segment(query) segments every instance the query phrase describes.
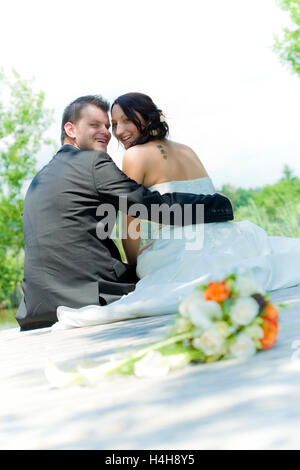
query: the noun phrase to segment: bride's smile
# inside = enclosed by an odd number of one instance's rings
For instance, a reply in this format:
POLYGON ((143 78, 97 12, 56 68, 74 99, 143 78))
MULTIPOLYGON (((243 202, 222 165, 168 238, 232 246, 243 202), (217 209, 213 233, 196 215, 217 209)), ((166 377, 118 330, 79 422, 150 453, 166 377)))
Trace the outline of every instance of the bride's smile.
MULTIPOLYGON (((116 104, 113 108, 112 113, 112 129, 114 134, 117 139, 121 142, 125 149, 127 149, 131 147, 140 135, 140 132, 136 125, 127 117, 120 106, 116 104)), ((138 118, 143 125, 144 121, 141 115, 137 113, 138 114, 138 118)))

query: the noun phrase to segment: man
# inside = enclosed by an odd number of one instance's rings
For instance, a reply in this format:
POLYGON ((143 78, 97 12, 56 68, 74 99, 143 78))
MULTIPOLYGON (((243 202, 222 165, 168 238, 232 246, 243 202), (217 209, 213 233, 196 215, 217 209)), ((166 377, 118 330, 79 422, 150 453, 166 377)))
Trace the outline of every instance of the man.
POLYGON ((124 263, 115 244, 108 236, 99 238, 97 227, 105 217, 97 215, 97 209, 108 205, 116 211, 120 209, 127 211, 135 204, 142 204, 147 210, 147 218, 155 220, 150 210, 153 204, 178 204, 183 208, 185 204, 190 204, 193 210, 193 219, 187 223, 195 222, 196 205, 204 204, 204 222, 213 222, 229 220, 233 218, 231 203, 225 196, 218 194, 208 196, 176 193, 161 195, 157 192, 152 192, 129 178, 117 167, 106 152, 111 135, 109 130, 108 103, 100 97, 88 95, 77 99, 65 109, 62 121, 62 147, 48 164, 33 179, 26 195, 23 214, 23 226, 25 242, 25 256, 23 286, 24 297, 16 316, 22 330, 49 327, 57 321, 56 310, 59 305, 67 305, 76 309, 89 304, 108 304, 133 291, 138 280, 135 273, 135 266, 124 263), (124 209, 124 197, 128 208, 124 209))

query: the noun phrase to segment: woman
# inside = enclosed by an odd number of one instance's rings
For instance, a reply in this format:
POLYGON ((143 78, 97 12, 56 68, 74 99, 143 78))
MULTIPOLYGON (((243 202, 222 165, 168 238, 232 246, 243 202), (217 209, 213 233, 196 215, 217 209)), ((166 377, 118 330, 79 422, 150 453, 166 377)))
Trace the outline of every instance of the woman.
MULTIPOLYGON (((268 237, 264 230, 248 221, 238 222, 223 222, 181 227, 158 226, 152 223, 151 229, 155 228, 150 240, 144 240, 143 227, 149 228, 149 223, 125 216, 123 220, 126 229, 123 245, 129 263, 137 263, 137 274, 140 279, 134 292, 107 306, 88 306, 77 310, 58 306, 57 313, 59 320, 52 328, 57 329, 105 323, 131 318, 177 312, 180 299, 191 292, 197 284, 207 282, 211 279, 221 279, 236 270, 252 272, 262 289, 270 291, 300 284, 300 240, 284 237, 268 237)), ((187 146, 173 142, 167 138, 168 127, 163 114, 148 96, 138 93, 129 93, 116 99, 111 107, 113 133, 125 148, 123 163, 123 170, 128 176, 152 190, 162 192, 184 192, 208 194, 215 194, 215 188, 204 167, 193 151, 187 146)))
MULTIPOLYGON (((123 164, 122 168, 125 174, 134 180, 148 188, 165 182, 183 180, 190 180, 207 177, 207 173, 204 167, 192 149, 184 145, 173 142, 167 139, 169 129, 161 110, 156 107, 150 97, 140 93, 129 93, 116 99, 111 108, 113 135, 122 143, 126 150, 123 157, 123 164)), ((140 246, 140 224, 137 218, 123 216, 123 226, 127 229, 123 234, 122 242, 128 262, 132 264, 136 264, 140 246), (131 238, 129 227, 135 236, 135 238, 131 238)))

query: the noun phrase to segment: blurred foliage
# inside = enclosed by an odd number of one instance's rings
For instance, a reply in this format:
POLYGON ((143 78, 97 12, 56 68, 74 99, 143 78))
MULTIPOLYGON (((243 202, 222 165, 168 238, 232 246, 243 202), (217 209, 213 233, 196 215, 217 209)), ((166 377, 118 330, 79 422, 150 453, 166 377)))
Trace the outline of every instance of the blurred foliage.
POLYGON ((24 196, 22 192, 25 185, 35 175, 36 155, 42 145, 51 144, 45 137, 45 132, 52 120, 52 112, 44 107, 44 93, 33 91, 33 80, 23 80, 15 70, 9 78, 0 69, 0 305, 4 303, 9 306, 18 302, 20 295, 20 284, 23 268, 23 251, 24 243, 22 227, 22 215, 24 196))
POLYGON ((19 326, 19 325, 16 319, 15 320, 16 309, 9 309, 5 308, 7 309, 0 309, 0 330, 11 328, 15 328, 19 326))
POLYGON ((300 237, 300 179, 293 175, 293 170, 286 164, 283 169, 282 178, 276 183, 272 185, 267 185, 261 188, 252 189, 236 188, 227 184, 222 186, 220 191, 229 197, 233 204, 236 222, 245 219, 249 220, 265 229, 268 235, 277 236, 283 236, 300 237))
POLYGON ((283 10, 289 13, 292 26, 284 28, 281 37, 275 35, 274 51, 278 53, 281 60, 290 67, 293 72, 300 74, 300 0, 277 0, 278 6, 283 10))
POLYGON ((295 205, 300 202, 300 180, 297 178, 293 178, 289 180, 283 179, 273 185, 267 185, 262 188, 261 191, 254 195, 253 199, 258 207, 264 207, 268 216, 272 218, 276 218, 281 210, 285 211, 285 205, 287 202, 295 205))
POLYGON ((280 206, 275 211, 273 216, 269 216, 267 209, 263 206, 257 206, 252 198, 247 206, 241 207, 235 212, 235 221, 248 220, 260 226, 271 236, 283 236, 300 238, 300 201, 295 203, 288 201, 280 206))
POLYGON ((260 191, 260 189, 252 189, 236 188, 233 186, 229 184, 224 184, 220 190, 220 192, 230 197, 234 210, 236 211, 239 207, 247 205, 251 199, 253 199, 254 195, 260 191))

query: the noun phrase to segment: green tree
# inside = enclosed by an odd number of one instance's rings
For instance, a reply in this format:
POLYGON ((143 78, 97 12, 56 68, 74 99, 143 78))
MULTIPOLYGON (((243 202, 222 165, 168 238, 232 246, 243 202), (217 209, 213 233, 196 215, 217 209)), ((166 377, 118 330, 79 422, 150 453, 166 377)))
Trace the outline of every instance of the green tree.
POLYGON ((257 192, 259 192, 259 189, 254 189, 236 188, 229 184, 224 184, 221 189, 220 192, 224 194, 229 197, 232 203, 234 210, 236 210, 241 207, 243 206, 247 206, 257 192))
POLYGON ((233 204, 235 212, 235 221, 239 221, 247 219, 263 228, 270 235, 294 237, 300 237, 300 180, 288 165, 284 165, 281 179, 273 185, 267 185, 259 189, 252 189, 246 190, 242 188, 235 188, 229 184, 223 185, 221 192, 229 196, 233 204))
POLYGON ((23 80, 15 70, 9 78, 0 70, 0 302, 4 300, 8 303, 20 282, 23 269, 23 248, 24 244, 22 227, 23 193, 24 185, 35 175, 36 156, 42 145, 51 143, 45 137, 45 132, 52 120, 52 112, 44 107, 44 100, 45 96, 43 92, 36 92, 33 88, 33 80, 23 80))
POLYGON ((290 180, 294 178, 293 171, 287 164, 285 166, 284 164, 283 171, 283 179, 290 180))
POLYGON ((280 58, 284 64, 288 64, 292 71, 300 75, 300 0, 276 0, 279 7, 285 11, 289 12, 291 21, 291 27, 287 28, 283 28, 283 33, 280 38, 277 35, 275 38, 274 51, 278 53, 280 58))
POLYGON ((241 206, 235 213, 235 221, 248 220, 260 226, 271 236, 283 236, 300 238, 300 202, 285 201, 285 203, 274 207, 272 210, 272 215, 269 215, 269 213, 263 205, 261 206, 256 205, 252 199, 247 206, 241 206))
POLYGON ((284 208, 286 203, 300 204, 300 179, 295 177, 290 179, 282 178, 280 181, 273 185, 267 185, 263 187, 261 191, 257 194, 253 198, 255 202, 258 207, 264 207, 269 217, 275 218, 280 210, 284 212, 284 208))

